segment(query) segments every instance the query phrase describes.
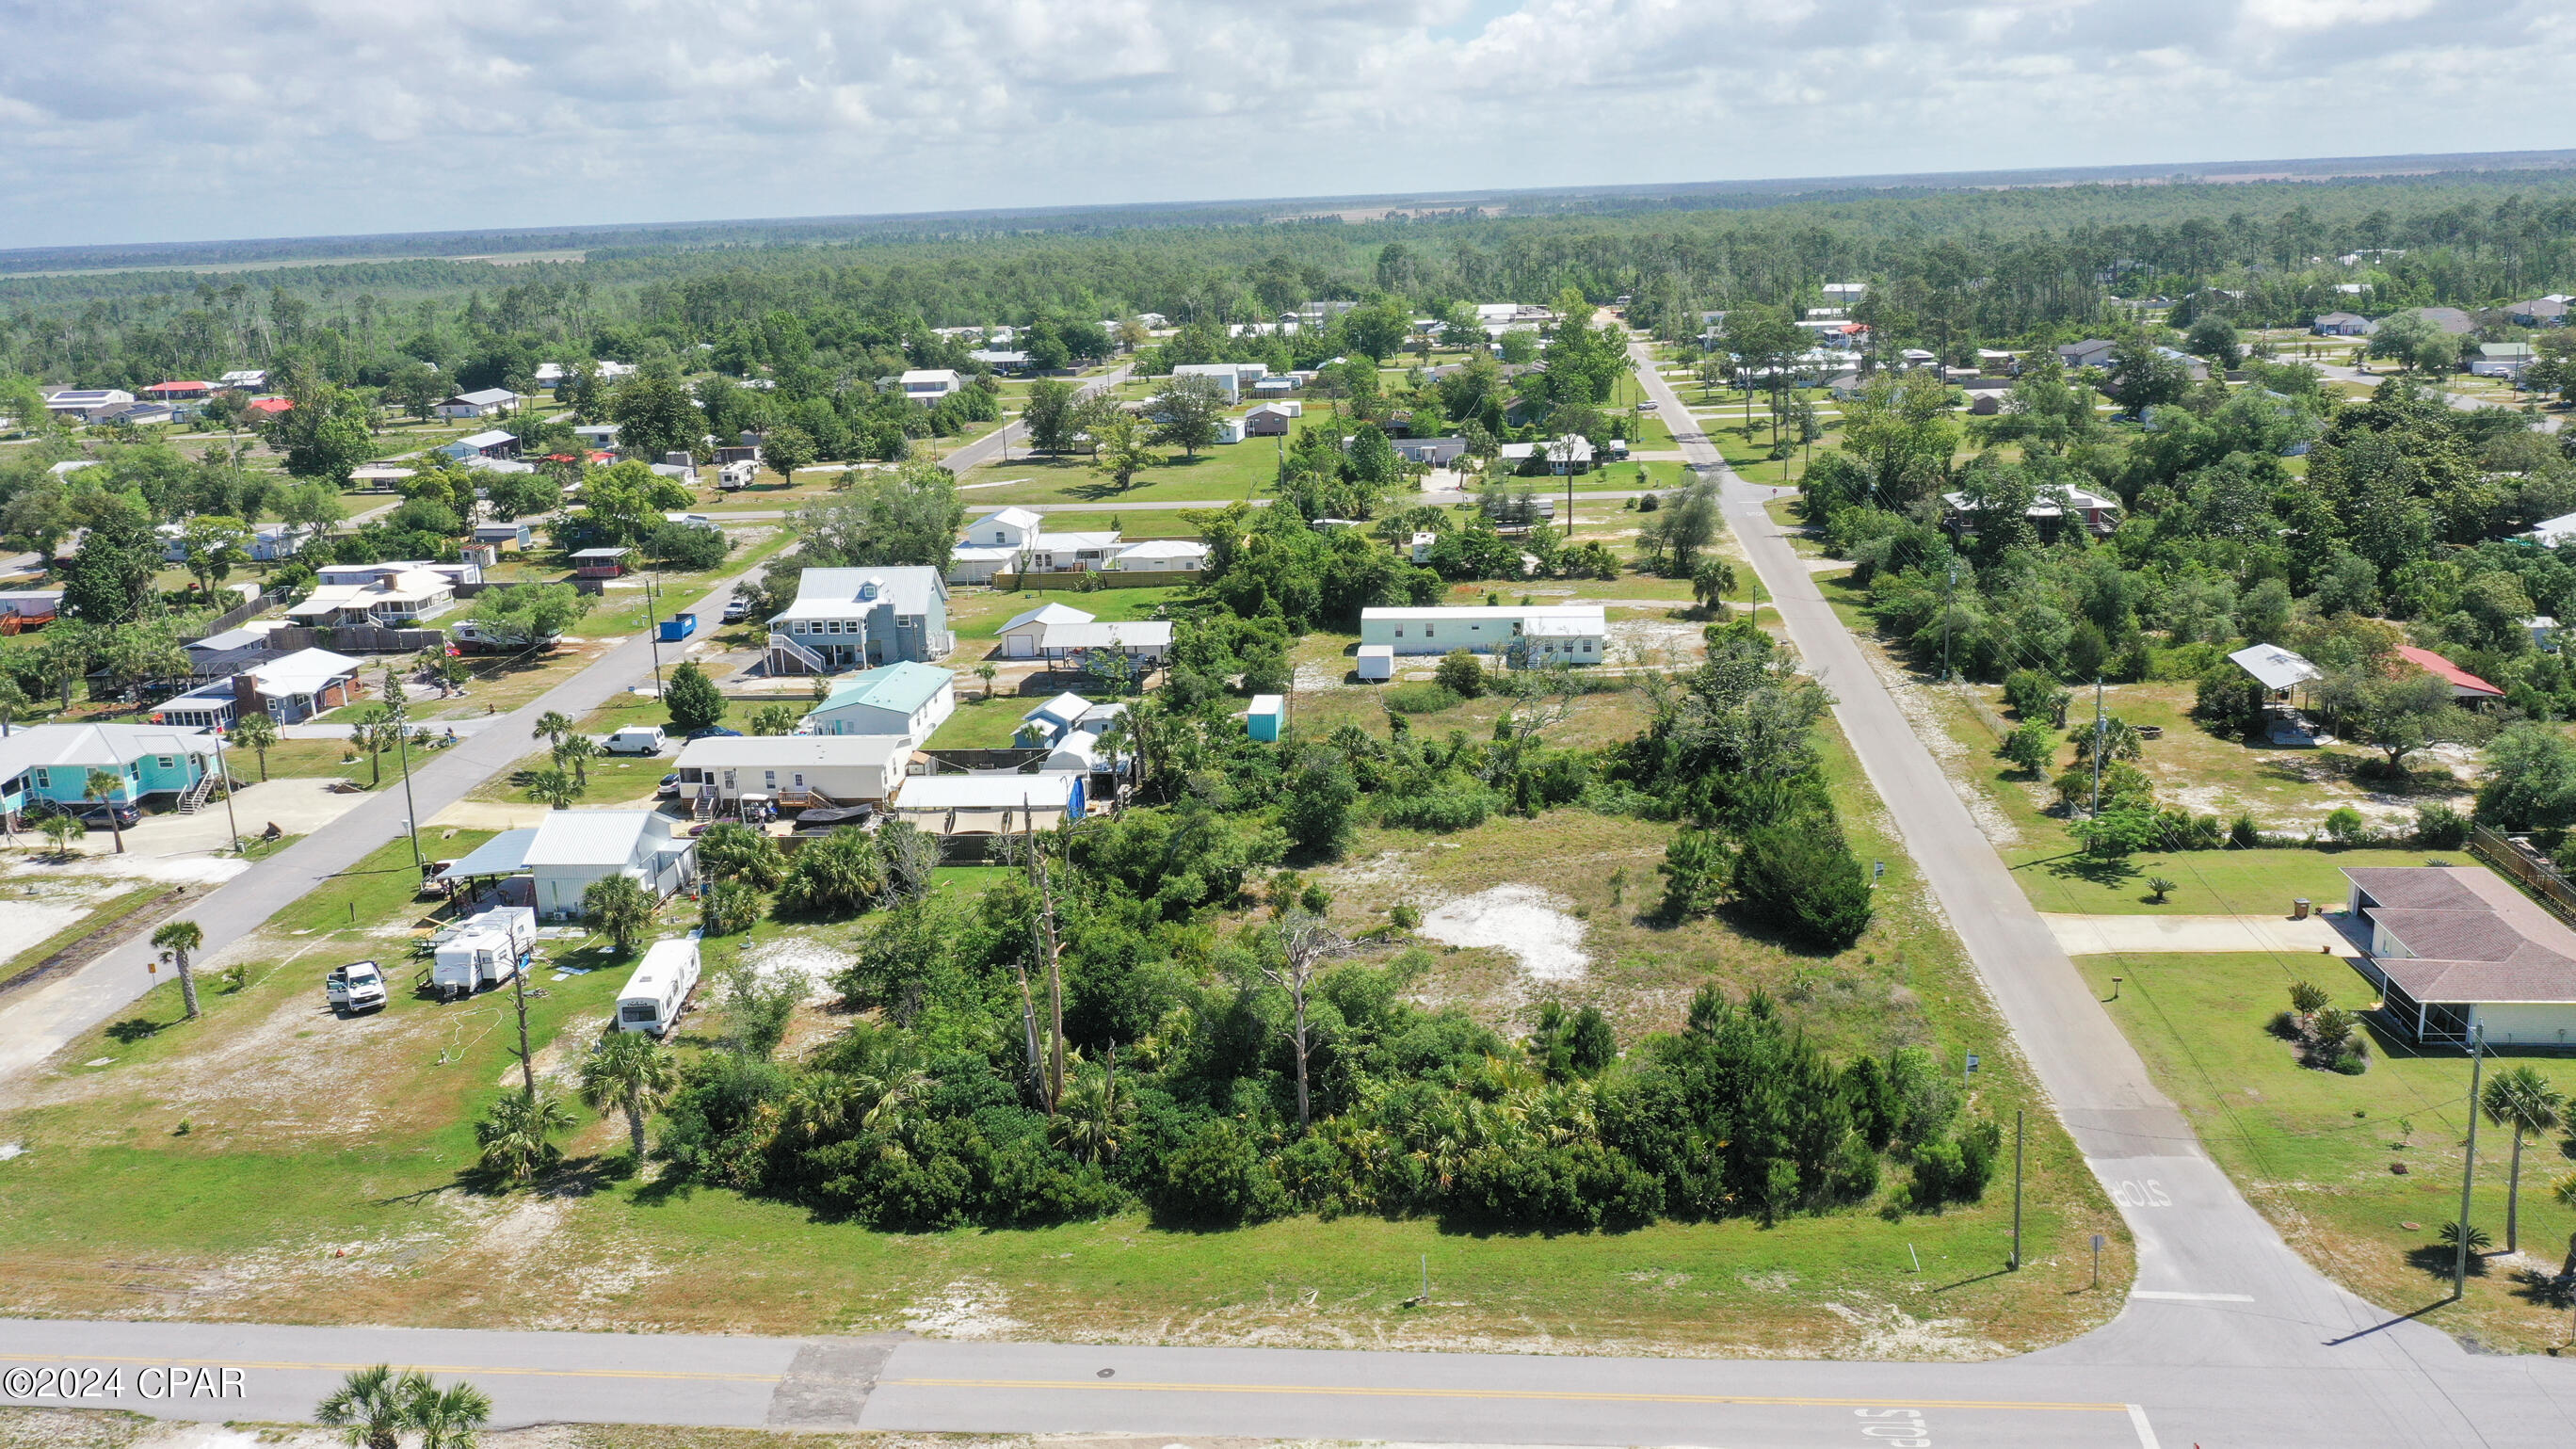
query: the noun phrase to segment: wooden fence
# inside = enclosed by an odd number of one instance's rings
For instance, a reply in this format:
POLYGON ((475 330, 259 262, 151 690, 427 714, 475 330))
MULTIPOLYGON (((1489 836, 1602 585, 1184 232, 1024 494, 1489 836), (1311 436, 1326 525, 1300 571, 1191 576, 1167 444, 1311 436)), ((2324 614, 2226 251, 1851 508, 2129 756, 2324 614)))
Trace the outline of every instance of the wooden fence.
POLYGON ((180 642, 189 643, 222 633, 251 619, 277 601, 264 592, 233 609, 217 617, 202 629, 190 632, 180 642))
POLYGON ((2551 864, 2524 845, 2486 826, 2477 826, 2471 834, 2470 853, 2510 877, 2571 925, 2576 925, 2576 888, 2551 864))
POLYGON ((347 653, 409 653, 444 645, 446 636, 440 629, 392 629, 370 626, 309 627, 289 625, 270 632, 270 647, 284 653, 309 648, 318 648, 347 653))

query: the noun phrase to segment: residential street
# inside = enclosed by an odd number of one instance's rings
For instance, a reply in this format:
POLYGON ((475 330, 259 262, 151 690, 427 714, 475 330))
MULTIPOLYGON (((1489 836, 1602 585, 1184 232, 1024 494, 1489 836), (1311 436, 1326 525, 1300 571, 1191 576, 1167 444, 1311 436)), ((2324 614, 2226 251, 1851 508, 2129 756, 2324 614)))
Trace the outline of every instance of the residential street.
MULTIPOLYGON (((199 969, 223 965, 226 949, 316 886, 402 834, 410 808, 400 785, 388 784, 331 823, 221 885, 185 913, 206 933, 199 969)), ((424 821, 534 749, 531 732, 535 719, 552 709, 578 719, 650 672, 652 644, 640 632, 540 698, 476 730, 454 746, 413 758, 411 798, 424 821)), ((78 1035, 111 1018, 154 984, 145 968, 148 949, 139 944, 104 954, 76 972, 12 997, 0 1017, 0 1089, 78 1035)), ((702 617, 719 614, 735 583, 753 577, 749 572, 729 578, 694 605, 702 617)))

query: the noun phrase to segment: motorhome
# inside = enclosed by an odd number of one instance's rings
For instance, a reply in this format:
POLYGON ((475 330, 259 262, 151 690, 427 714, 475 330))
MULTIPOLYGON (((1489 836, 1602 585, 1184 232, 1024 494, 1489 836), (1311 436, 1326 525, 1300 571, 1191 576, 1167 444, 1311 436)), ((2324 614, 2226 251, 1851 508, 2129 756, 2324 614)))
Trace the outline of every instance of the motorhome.
POLYGON ((534 947, 537 927, 534 909, 524 907, 492 907, 467 919, 452 936, 434 946, 432 979, 443 1000, 468 995, 511 979, 525 964, 534 947))
POLYGON ((326 999, 332 1008, 349 1013, 380 1009, 388 1003, 388 993, 382 972, 374 960, 366 960, 334 968, 326 978, 326 999))
POLYGON ((659 941, 650 948, 618 997, 616 1025, 619 1030, 666 1036, 676 1025, 700 973, 699 943, 693 938, 659 941))

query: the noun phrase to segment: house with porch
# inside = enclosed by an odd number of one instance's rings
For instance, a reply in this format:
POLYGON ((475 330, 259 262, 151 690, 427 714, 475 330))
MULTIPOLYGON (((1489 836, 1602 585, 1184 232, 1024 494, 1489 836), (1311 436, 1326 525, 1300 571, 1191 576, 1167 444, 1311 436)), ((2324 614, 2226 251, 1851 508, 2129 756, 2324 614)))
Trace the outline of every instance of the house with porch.
POLYGON ((948 655, 956 643, 947 623, 948 587, 939 570, 918 566, 889 566, 873 568, 803 569, 793 603, 769 620, 768 667, 772 673, 829 673, 907 661, 930 663, 948 655))
POLYGON ((2576 1024, 2576 932, 2495 872, 2476 866, 2420 867, 2346 867, 2349 885, 2345 934, 2361 948, 2353 966, 2382 993, 2375 1019, 2395 1034, 2422 1045, 2463 1045, 2478 1034, 2490 1048, 2567 1046, 2576 1024))
POLYGON ((1088 651, 1114 649, 1150 667, 1169 655, 1175 627, 1168 621, 1099 622, 1091 613, 1053 601, 1012 618, 999 631, 1003 658, 1060 661, 1072 659, 1088 651))
POLYGON ((520 396, 505 388, 491 388, 452 395, 437 404, 434 410, 439 417, 447 419, 477 419, 493 416, 513 410, 521 400, 520 396))
POLYGON ((1043 515, 1024 508, 1009 507, 985 515, 968 524, 960 541, 953 547, 948 580, 961 583, 989 583, 996 573, 1088 572, 1103 569, 1121 550, 1121 533, 1116 530, 1077 532, 1047 532, 1043 515))
POLYGON ((549 921, 582 916, 582 894, 592 882, 618 874, 634 879, 663 899, 694 884, 696 873, 695 843, 677 832, 678 820, 654 810, 557 810, 548 812, 529 845, 523 862, 533 878, 535 907, 549 921))
POLYGON ((425 568, 389 569, 362 583, 326 584, 316 587, 306 599, 287 610, 288 621, 298 625, 324 627, 363 625, 387 628, 408 628, 448 610, 455 603, 455 582, 445 574, 425 568))
POLYGON ((85 723, 20 726, 0 741, 0 809, 16 820, 40 802, 77 806, 99 798, 132 805, 154 796, 171 796, 186 809, 203 800, 214 780, 220 743, 212 733, 154 725, 85 723), (97 798, 89 794, 89 777, 100 770, 116 778, 116 788, 97 798))
POLYGON ((901 787, 914 750, 914 737, 899 734, 789 735, 769 736, 713 736, 686 743, 676 764, 682 795, 707 816, 737 805, 744 794, 767 795, 775 805, 792 808, 885 804, 901 787))

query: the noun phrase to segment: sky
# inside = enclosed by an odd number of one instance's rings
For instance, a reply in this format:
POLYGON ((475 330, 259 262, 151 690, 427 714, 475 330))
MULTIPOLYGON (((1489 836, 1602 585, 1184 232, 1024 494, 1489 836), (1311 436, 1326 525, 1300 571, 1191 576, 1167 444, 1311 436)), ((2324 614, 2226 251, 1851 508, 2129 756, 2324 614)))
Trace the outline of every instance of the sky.
POLYGON ((2576 64, 2576 8, 2549 0, 1243 0, 231 0, 112 0, 89 6, 0 0, 0 247, 1016 207, 2575 147, 2576 115, 2561 89, 2576 64))

